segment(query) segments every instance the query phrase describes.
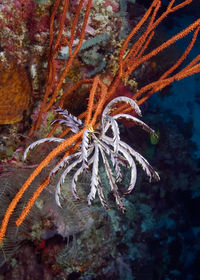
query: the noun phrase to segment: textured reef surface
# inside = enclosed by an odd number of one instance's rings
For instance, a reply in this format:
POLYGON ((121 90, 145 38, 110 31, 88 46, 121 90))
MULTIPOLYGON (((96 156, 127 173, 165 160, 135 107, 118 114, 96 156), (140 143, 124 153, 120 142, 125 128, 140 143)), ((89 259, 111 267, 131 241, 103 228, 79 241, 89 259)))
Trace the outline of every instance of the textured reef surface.
MULTIPOLYGON (((16 227, 15 220, 38 185, 45 178, 52 166, 48 165, 34 182, 20 201, 8 227, 8 233, 0 248, 0 280, 11 280, 100 280, 104 279, 131 280, 198 280, 200 273, 200 225, 199 221, 200 187, 199 128, 197 122, 199 115, 200 85, 198 73, 192 81, 184 80, 179 88, 169 87, 143 104, 142 109, 145 122, 156 130, 158 139, 152 137, 126 121, 120 127, 122 139, 146 158, 157 170, 161 180, 150 184, 139 166, 137 183, 133 194, 122 199, 127 211, 123 214, 115 206, 114 198, 110 193, 106 194, 109 200, 110 210, 106 211, 97 200, 88 208, 87 199, 89 181, 88 174, 82 176, 78 186, 80 198, 78 203, 71 194, 70 177, 63 183, 64 205, 61 209, 55 202, 54 191, 57 174, 49 186, 44 190, 21 227, 16 227), (193 94, 191 98, 187 91, 191 86, 193 94)), ((29 0, 25 1, 15 0, 11 1, 1 0, 0 5, 0 208, 0 219, 2 219, 8 205, 27 177, 54 145, 50 144, 38 147, 36 152, 28 158, 26 164, 21 160, 24 150, 32 141, 28 135, 32 122, 38 117, 42 100, 40 92, 45 83, 45 73, 47 69, 49 30, 50 17, 54 0, 29 0)), ((128 32, 141 19, 150 1, 94 0, 89 21, 86 31, 86 38, 72 67, 65 78, 63 88, 85 78, 89 78, 99 73, 104 77, 104 82, 109 84, 117 69, 116 56, 119 52, 120 44, 128 32)), ((178 59, 181 46, 172 46, 168 54, 164 52, 157 59, 146 62, 134 72, 134 77, 120 84, 115 97, 119 95, 131 97, 138 88, 156 79, 178 59)), ((181 11, 158 30, 158 34, 152 44, 156 46, 165 40, 176 27, 185 23, 189 17, 197 17, 198 1, 193 1, 190 9, 181 11)), ((75 116, 86 106, 86 95, 88 88, 82 87, 75 98, 71 95, 65 104, 75 116)), ((35 140, 46 136, 51 129, 51 124, 56 114, 54 108, 44 114, 35 140)), ((68 56, 69 48, 63 47, 55 64, 56 76, 63 67, 68 56)), ((130 177, 125 168, 121 170, 125 178, 121 187, 125 189, 129 183, 130 177)), ((109 185, 104 168, 99 168, 103 184, 109 185)), ((78 1, 73 1, 72 12, 76 9, 78 1)), ((69 14, 67 18, 68 24, 71 19, 69 14)), ((69 36, 67 28, 63 31, 69 36)))

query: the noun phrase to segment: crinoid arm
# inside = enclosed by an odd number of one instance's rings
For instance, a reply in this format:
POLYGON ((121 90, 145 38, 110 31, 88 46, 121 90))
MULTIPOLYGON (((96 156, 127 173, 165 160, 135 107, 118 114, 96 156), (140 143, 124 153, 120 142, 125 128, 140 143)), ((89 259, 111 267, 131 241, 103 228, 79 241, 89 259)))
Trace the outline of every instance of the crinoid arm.
POLYGON ((125 158, 128 162, 130 169, 131 176, 129 185, 127 190, 124 194, 124 195, 128 194, 132 191, 135 186, 137 177, 137 171, 135 162, 129 153, 121 146, 119 147, 119 151, 123 154, 125 158))
POLYGON ((83 124, 81 120, 71 114, 66 110, 63 110, 63 109, 59 107, 59 108, 55 110, 57 113, 63 117, 65 118, 63 119, 57 119, 52 122, 52 126, 55 123, 63 124, 71 128, 71 130, 73 133, 77 133, 79 131, 83 124))
MULTIPOLYGON (((137 152, 127 144, 125 142, 121 141, 120 142, 120 147, 124 148, 126 152, 127 153, 134 157, 141 166, 142 168, 149 178, 150 183, 151 182, 152 176, 156 181, 160 180, 160 178, 158 174, 148 162, 142 155, 137 152)), ((122 151, 121 148, 120 151, 122 151)))
MULTIPOLYGON (((71 185, 72 193, 77 201, 79 198, 79 197, 76 190, 76 186, 78 179, 78 178, 83 172, 88 170, 90 165, 91 165, 93 161, 94 156, 93 154, 92 158, 89 159, 88 164, 88 169, 86 170, 84 166, 85 166, 82 162, 82 164, 80 168, 78 168, 78 169, 74 174, 74 176, 73 176, 71 185)), ((94 148, 95 147, 91 146, 88 151, 87 155, 89 158, 92 153, 94 148)), ((82 154, 81 156, 81 161, 82 159, 82 154)))
MULTIPOLYGON (((124 159, 124 162, 127 161, 131 171, 131 176, 130 183, 128 189, 125 193, 124 195, 128 195, 133 189, 135 185, 137 176, 135 164, 133 158, 140 164, 142 168, 145 172, 149 178, 149 181, 151 181, 152 177, 157 180, 159 180, 160 179, 158 174, 143 156, 137 152, 126 143, 120 140, 118 149, 119 151, 119 153, 121 153, 124 159)), ((112 138, 105 135, 104 134, 103 140, 106 144, 112 147, 113 145, 113 140, 112 138)), ((123 164, 123 160, 120 160, 120 163, 123 164)), ((107 149, 107 153, 108 151, 110 149, 107 149)))
POLYGON ((109 208, 103 193, 103 190, 101 184, 100 178, 99 175, 97 179, 98 181, 97 189, 99 198, 101 203, 106 210, 109 210, 109 208))
POLYGON ((95 141, 94 145, 94 149, 93 162, 91 178, 90 192, 88 196, 88 205, 91 205, 91 201, 95 198, 96 194, 97 188, 99 184, 98 174, 99 170, 99 148, 97 143, 95 141))
POLYGON ((81 166, 81 167, 77 169, 77 170, 74 174, 73 179, 72 177, 71 187, 72 193, 76 200, 77 200, 81 199, 79 197, 76 188, 77 190, 76 186, 78 179, 78 178, 80 175, 80 174, 84 172, 83 166, 81 166))
POLYGON ((29 145, 26 149, 23 156, 23 160, 26 160, 28 154, 30 150, 34 149, 37 146, 46 142, 56 142, 61 143, 65 141, 65 139, 54 137, 50 137, 48 138, 44 138, 36 141, 29 145))
POLYGON ((51 177, 55 174, 62 168, 66 165, 69 164, 70 161, 75 158, 79 157, 81 154, 81 152, 76 152, 78 153, 72 154, 63 158, 63 160, 62 160, 55 166, 51 172, 50 171, 49 177, 51 177))
POLYGON ((111 144, 113 143, 112 139, 107 136, 103 135, 102 138, 101 145, 103 149, 110 158, 111 161, 116 173, 116 181, 119 182, 122 180, 122 176, 121 169, 119 164, 127 166, 128 164, 127 160, 118 153, 117 156, 112 149, 112 145, 111 144), (107 138, 111 140, 107 142, 106 140, 107 138))
POLYGON ((120 97, 117 97, 110 101, 105 108, 102 114, 102 122, 104 121, 104 117, 110 113, 113 109, 112 110, 113 105, 114 105, 120 102, 123 102, 131 106, 134 111, 135 111, 138 116, 142 116, 141 110, 140 109, 136 102, 132 99, 128 97, 122 96, 118 96, 120 97))
POLYGON ((103 161, 105 168, 106 173, 108 178, 112 193, 115 198, 116 204, 118 205, 122 212, 125 212, 126 210, 121 197, 120 196, 118 191, 118 187, 115 181, 114 175, 110 166, 107 158, 104 152, 100 146, 100 150, 103 160, 103 161))
POLYGON ((117 120, 120 119, 125 118, 126 120, 130 120, 134 122, 136 124, 140 126, 146 131, 151 134, 156 138, 158 137, 154 130, 152 129, 146 124, 142 121, 135 117, 127 114, 118 114, 114 116, 113 115, 113 119, 117 120))
POLYGON ((61 187, 64 182, 66 177, 69 172, 81 162, 81 158, 78 158, 78 159, 74 161, 65 169, 60 178, 57 184, 55 194, 55 199, 58 206, 62 207, 61 204, 60 200, 61 194, 61 187))
MULTIPOLYGON (((109 122, 109 125, 112 131, 113 135, 113 141, 114 151, 117 155, 118 151, 118 149, 120 138, 120 133, 118 125, 114 118, 108 115, 104 117, 104 122, 107 121, 109 122)), ((103 134, 105 134, 104 132, 103 134)))
MULTIPOLYGON (((118 162, 117 167, 119 167, 119 164, 124 165, 125 161, 126 162, 126 166, 129 166, 131 174, 130 182, 126 194, 130 193, 133 189, 135 185, 137 177, 137 171, 135 163, 131 155, 121 144, 122 141, 120 141, 119 144, 119 154, 117 159, 116 159, 118 162)), ((104 140, 108 145, 112 145, 113 142, 111 138, 107 136, 107 137, 104 138, 104 140)), ((119 171, 115 169, 116 173, 116 179, 119 175, 118 174, 119 171)), ((121 169, 120 171, 120 181, 122 176, 121 173, 121 169)), ((115 168, 115 165, 112 166, 115 168)), ((117 178, 116 181, 118 181, 117 178)))
POLYGON ((89 137, 90 131, 87 129, 86 128, 83 134, 82 142, 81 146, 82 156, 81 154, 82 160, 82 162, 83 170, 87 170, 88 168, 88 157, 89 141, 89 137))

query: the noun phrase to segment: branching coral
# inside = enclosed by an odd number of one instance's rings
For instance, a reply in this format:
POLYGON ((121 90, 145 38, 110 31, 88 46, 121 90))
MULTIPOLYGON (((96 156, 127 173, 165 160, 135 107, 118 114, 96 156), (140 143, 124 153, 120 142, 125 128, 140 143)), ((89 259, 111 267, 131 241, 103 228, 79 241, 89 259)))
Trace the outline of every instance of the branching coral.
MULTIPOLYGON (((60 144, 50 152, 29 177, 11 202, 5 214, 0 230, 0 243, 3 240, 10 217, 23 194, 35 178, 49 162, 63 152, 65 152, 61 162, 69 156, 73 157, 77 156, 76 160, 87 165, 87 157, 91 154, 88 163, 95 165, 92 184, 93 191, 90 194, 89 202, 94 198, 95 187, 99 192, 99 196, 104 206, 106 206, 100 189, 98 190, 98 171, 97 169, 98 161, 95 160, 100 151, 110 181, 113 180, 106 154, 119 155, 118 160, 113 160, 114 165, 122 162, 125 157, 125 162, 134 170, 133 158, 136 154, 130 150, 120 139, 116 122, 116 119, 123 117, 130 118, 127 113, 133 108, 129 104, 121 105, 110 113, 103 111, 107 100, 112 97, 121 81, 125 79, 141 65, 191 32, 194 31, 193 37, 187 49, 174 66, 168 70, 156 81, 141 88, 132 98, 139 106, 155 92, 164 88, 175 80, 179 80, 196 73, 200 72, 200 54, 180 71, 174 73, 184 60, 192 48, 199 31, 200 25, 200 18, 185 29, 155 49, 148 52, 148 47, 154 36, 154 32, 158 25, 170 14, 182 8, 192 2, 192 0, 186 0, 179 4, 175 5, 175 0, 170 1, 165 11, 158 16, 158 12, 161 6, 161 0, 154 0, 151 5, 137 25, 133 29, 124 41, 120 50, 118 58, 118 69, 111 83, 108 87, 102 82, 100 77, 97 76, 92 79, 84 79, 69 87, 64 93, 57 103, 62 108, 66 98, 83 84, 91 84, 88 103, 87 110, 80 115, 78 119, 82 121, 81 127, 76 126, 77 132, 71 136, 69 127, 59 135, 60 144), (132 38, 144 25, 147 27, 135 43, 132 43, 132 38), (98 137, 94 131, 100 127, 100 119, 102 119, 100 134, 103 139, 98 137), (114 136, 110 139, 105 133, 109 127, 112 131, 114 136), (68 136, 65 140, 61 140, 64 136, 68 136), (81 147, 81 153, 77 150, 81 147), (92 151, 95 155, 93 159, 92 151), (127 157, 130 152, 131 156, 127 157)), ((84 9, 84 1, 80 0, 72 22, 71 35, 69 41, 64 37, 63 30, 66 16, 69 4, 68 0, 64 1, 62 12, 59 23, 59 29, 55 39, 54 36, 54 23, 56 14, 59 10, 60 0, 57 0, 53 9, 50 24, 49 60, 47 82, 46 89, 39 117, 32 129, 30 135, 37 131, 40 124, 43 113, 48 111, 56 101, 63 82, 82 44, 92 2, 91 0, 87 1, 82 27, 79 33, 78 44, 74 48, 73 43, 76 38, 76 27, 78 24, 78 18, 80 14, 84 9), (69 51, 69 57, 58 81, 54 81, 56 72, 55 65, 56 56, 63 45, 67 46, 69 51)), ((51 172, 38 188, 19 217, 16 222, 17 226, 21 224, 39 195, 48 184, 52 175, 51 172)), ((158 176, 141 156, 137 153, 137 160, 147 164, 145 171, 151 173, 154 177, 158 178, 158 176)), ((111 184, 111 189, 115 194, 115 198, 119 206, 123 209, 122 205, 116 191, 115 182, 111 184)), ((49 136, 52 136, 59 122, 55 123, 49 136)), ((150 129, 143 124, 143 128, 150 129)), ((114 167, 118 170, 117 166, 114 167)))

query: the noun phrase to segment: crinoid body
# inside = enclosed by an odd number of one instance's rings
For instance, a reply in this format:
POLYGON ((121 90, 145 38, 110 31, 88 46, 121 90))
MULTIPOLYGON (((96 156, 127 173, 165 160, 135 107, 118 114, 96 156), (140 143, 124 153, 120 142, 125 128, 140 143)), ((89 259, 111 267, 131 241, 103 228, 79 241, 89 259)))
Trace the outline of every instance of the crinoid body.
MULTIPOLYGON (((58 206, 62 207, 62 202, 61 187, 64 182, 67 175, 75 168, 77 169, 74 173, 71 184, 72 193, 77 200, 79 199, 78 190, 77 192, 76 185, 80 174, 91 170, 91 176, 90 191, 88 197, 88 205, 90 205, 97 192, 103 206, 107 209, 109 208, 105 198, 99 170, 100 165, 103 164, 110 186, 111 191, 119 208, 124 212, 125 210, 120 194, 117 183, 121 182, 123 178, 121 170, 121 166, 127 167, 130 171, 130 182, 127 191, 122 195, 128 195, 133 189, 136 182, 137 174, 135 160, 140 164, 151 181, 152 177, 159 181, 159 175, 152 167, 145 158, 126 143, 120 139, 120 133, 117 121, 122 118, 133 121, 137 125, 141 126, 146 131, 156 136, 155 132, 147 125, 139 119, 128 114, 122 114, 110 115, 114 105, 119 102, 124 102, 130 105, 135 111, 137 115, 141 116, 141 112, 139 106, 132 99, 125 97, 119 97, 112 100, 105 108, 102 114, 101 124, 95 129, 89 125, 84 130, 82 141, 80 150, 63 158, 49 174, 49 180, 62 168, 65 168, 57 184, 55 194, 55 199, 58 206)), ((56 111, 64 118, 53 121, 70 127, 72 133, 77 133, 85 127, 81 120, 68 113, 68 111, 60 108, 56 111)), ((28 152, 36 146, 46 142, 56 142, 61 143, 65 141, 65 139, 52 137, 41 139, 29 145, 24 154, 24 159, 26 159, 28 152)))

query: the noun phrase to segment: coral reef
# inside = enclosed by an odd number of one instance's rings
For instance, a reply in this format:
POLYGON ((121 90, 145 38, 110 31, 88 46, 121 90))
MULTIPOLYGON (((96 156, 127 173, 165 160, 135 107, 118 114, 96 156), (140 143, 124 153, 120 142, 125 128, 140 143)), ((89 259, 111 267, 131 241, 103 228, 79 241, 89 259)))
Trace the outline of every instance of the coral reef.
POLYGON ((5 273, 6 280, 7 279, 14 279, 39 280, 41 279, 46 280, 53 280, 53 276, 49 270, 44 266, 42 266, 36 254, 35 253, 34 247, 30 244, 26 244, 21 247, 18 252, 17 256, 17 260, 13 258, 13 264, 12 262, 13 269, 10 271, 5 273))
MULTIPOLYGON (((90 280, 109 279, 126 280, 189 279, 196 280, 199 276, 200 228, 197 214, 200 201, 199 162, 194 156, 195 146, 191 141, 193 130, 193 122, 185 123, 183 119, 166 111, 161 112, 151 100, 146 101, 152 94, 165 88, 161 95, 171 94, 168 86, 174 81, 199 72, 199 49, 195 58, 181 66, 193 47, 199 35, 199 14, 196 21, 169 39, 159 27, 167 16, 167 25, 171 23, 168 16, 195 0, 169 1, 150 0, 150 8, 146 9, 134 1, 118 0, 71 1, 63 0, 15 0, 11 1, 3 0, 0 4, 0 61, 1 65, 0 98, 0 119, 4 125, 0 126, 0 188, 1 220, 0 279, 19 279, 90 280), (115 193, 105 188, 105 196, 111 210, 107 211, 102 207, 97 198, 89 208, 87 201, 90 186, 91 171, 88 167, 76 182, 79 201, 75 200, 71 192, 71 183, 74 174, 80 171, 74 168, 61 187, 62 199, 60 208, 55 201, 55 188, 60 173, 49 176, 66 157, 83 153, 82 159, 85 166, 96 159, 94 155, 87 152, 97 150, 96 146, 104 150, 98 162, 98 170, 93 169, 93 191, 98 175, 103 186, 113 185, 115 193), (161 179, 160 183, 154 182, 150 186, 138 165, 137 182, 133 196, 120 198, 130 184, 132 159, 127 156, 130 150, 138 151, 138 155, 143 155, 158 169, 161 179), (120 96, 127 97, 143 108, 145 122, 159 131, 159 139, 148 136, 127 120, 127 116, 135 121, 135 114, 130 106, 121 102, 108 110, 107 114, 102 114, 112 99, 120 96), (46 137, 50 140, 53 136, 63 142, 59 146, 52 143, 38 146, 26 163, 22 162, 22 154, 27 146, 46 137), (192 34, 183 54, 172 44, 191 33, 192 34), (64 109, 68 109, 68 128, 64 127, 61 116, 64 109), (128 159, 124 159, 120 153, 122 141, 129 149, 124 153, 128 159), (111 139, 108 148, 102 140, 102 130, 106 130, 106 140, 111 139), (127 210, 123 215, 115 206, 116 201, 127 210), (125 120, 116 124, 115 119, 121 115, 127 115, 125 120), (120 161, 123 183, 116 173, 120 161), (81 128, 77 129, 76 120, 80 120, 81 128), (51 124, 58 112, 58 120, 51 124), (23 222, 23 212, 28 216, 23 222), (19 227, 19 215, 22 223, 19 227), (105 155, 106 148, 109 153, 105 155)), ((94 198, 94 191, 89 196, 94 198)))

